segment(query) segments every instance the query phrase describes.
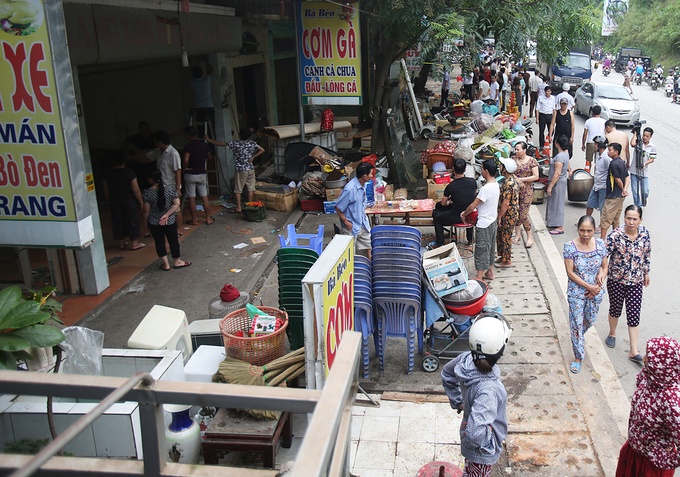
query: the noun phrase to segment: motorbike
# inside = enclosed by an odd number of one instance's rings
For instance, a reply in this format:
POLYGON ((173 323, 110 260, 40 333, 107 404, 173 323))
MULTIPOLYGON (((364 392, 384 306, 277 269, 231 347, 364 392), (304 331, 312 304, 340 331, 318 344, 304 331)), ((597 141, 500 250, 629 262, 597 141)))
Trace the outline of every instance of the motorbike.
POLYGON ((605 77, 609 75, 611 71, 610 67, 606 66, 603 66, 603 68, 602 72, 605 77))
POLYGON ((650 86, 653 91, 657 90, 658 86, 658 77, 656 73, 653 73, 650 82, 650 86))
POLYGON ((635 84, 637 85, 641 85, 642 83, 642 74, 636 74, 635 77, 635 84))
POLYGON ((669 97, 673 94, 674 86, 674 81, 673 77, 669 75, 670 76, 666 77, 665 84, 665 93, 667 97, 669 97))

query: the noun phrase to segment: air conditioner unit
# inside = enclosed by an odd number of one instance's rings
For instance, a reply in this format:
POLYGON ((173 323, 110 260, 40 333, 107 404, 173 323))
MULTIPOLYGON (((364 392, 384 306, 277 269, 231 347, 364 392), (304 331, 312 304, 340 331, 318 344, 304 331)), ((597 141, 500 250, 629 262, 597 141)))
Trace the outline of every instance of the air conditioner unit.
POLYGON ((154 305, 141 322, 128 340, 127 347, 133 349, 162 350, 177 350, 182 352, 185 365, 193 353, 186 314, 183 310, 181 310, 159 305, 154 305))

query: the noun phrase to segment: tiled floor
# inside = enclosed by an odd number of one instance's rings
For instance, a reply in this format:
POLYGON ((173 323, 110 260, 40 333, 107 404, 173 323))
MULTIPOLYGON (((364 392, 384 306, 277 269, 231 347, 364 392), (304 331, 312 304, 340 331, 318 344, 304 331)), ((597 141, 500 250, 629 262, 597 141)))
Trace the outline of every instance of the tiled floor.
MULTIPOLYGON (((350 467, 352 474, 362 477, 413 477, 422 466, 434 461, 442 461, 449 462, 462 468, 463 458, 460 453, 460 441, 458 431, 462 416, 451 409, 448 403, 419 403, 388 401, 380 401, 380 395, 372 395, 374 399, 380 402, 380 408, 357 406, 353 408, 350 454, 350 467)), ((306 425, 306 414, 295 414, 293 420, 294 443, 290 449, 279 447, 276 458, 277 468, 283 463, 295 459, 303 438, 306 425)), ((243 464, 243 457, 232 456, 230 462, 243 464)), ((220 464, 229 464, 226 459, 220 464)))
MULTIPOLYGON (((352 441, 350 463, 353 474, 363 477, 412 477, 423 466, 435 460, 447 461, 462 467, 463 459, 460 453, 460 441, 458 431, 462 416, 453 411, 448 403, 420 403, 389 401, 380 401, 380 408, 354 406, 352 424, 352 441)), ((373 396, 375 400, 380 400, 380 396, 373 396)))

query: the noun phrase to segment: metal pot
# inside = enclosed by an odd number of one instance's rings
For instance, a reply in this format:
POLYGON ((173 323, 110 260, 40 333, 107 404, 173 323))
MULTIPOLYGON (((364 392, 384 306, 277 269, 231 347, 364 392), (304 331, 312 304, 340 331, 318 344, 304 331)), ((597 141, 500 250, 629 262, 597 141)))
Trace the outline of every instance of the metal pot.
POLYGON ((324 184, 325 188, 329 189, 342 188, 347 184, 348 180, 347 178, 343 179, 342 179, 330 181, 325 181, 324 184))
POLYGON ((594 177, 587 171, 583 169, 577 169, 573 171, 572 177, 568 179, 567 184, 568 200, 574 202, 586 202, 594 184, 594 177))
POLYGON ((540 182, 534 182, 533 187, 532 204, 542 204, 545 199, 545 195, 546 185, 540 182))

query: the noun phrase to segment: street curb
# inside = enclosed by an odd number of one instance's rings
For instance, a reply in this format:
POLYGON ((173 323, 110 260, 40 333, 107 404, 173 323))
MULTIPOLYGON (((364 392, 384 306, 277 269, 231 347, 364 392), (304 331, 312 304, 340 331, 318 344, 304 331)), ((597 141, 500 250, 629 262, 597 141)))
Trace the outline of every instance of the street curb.
MULTIPOLYGON (((592 443, 606 477, 614 476, 620 447, 627 437, 627 425, 630 403, 595 327, 592 332, 585 334, 585 345, 586 357, 580 374, 568 373, 591 437, 592 443), (586 379, 588 370, 593 379, 586 379), (612 427, 612 419, 617 426, 612 427)), ((530 259, 536 270, 547 300, 562 352, 566 363, 571 362, 573 358, 568 320, 568 312, 566 292, 567 276, 562 255, 549 235, 541 214, 537 207, 531 206, 530 216, 534 226, 535 243, 540 245, 540 251, 536 248, 528 249, 530 259)))

